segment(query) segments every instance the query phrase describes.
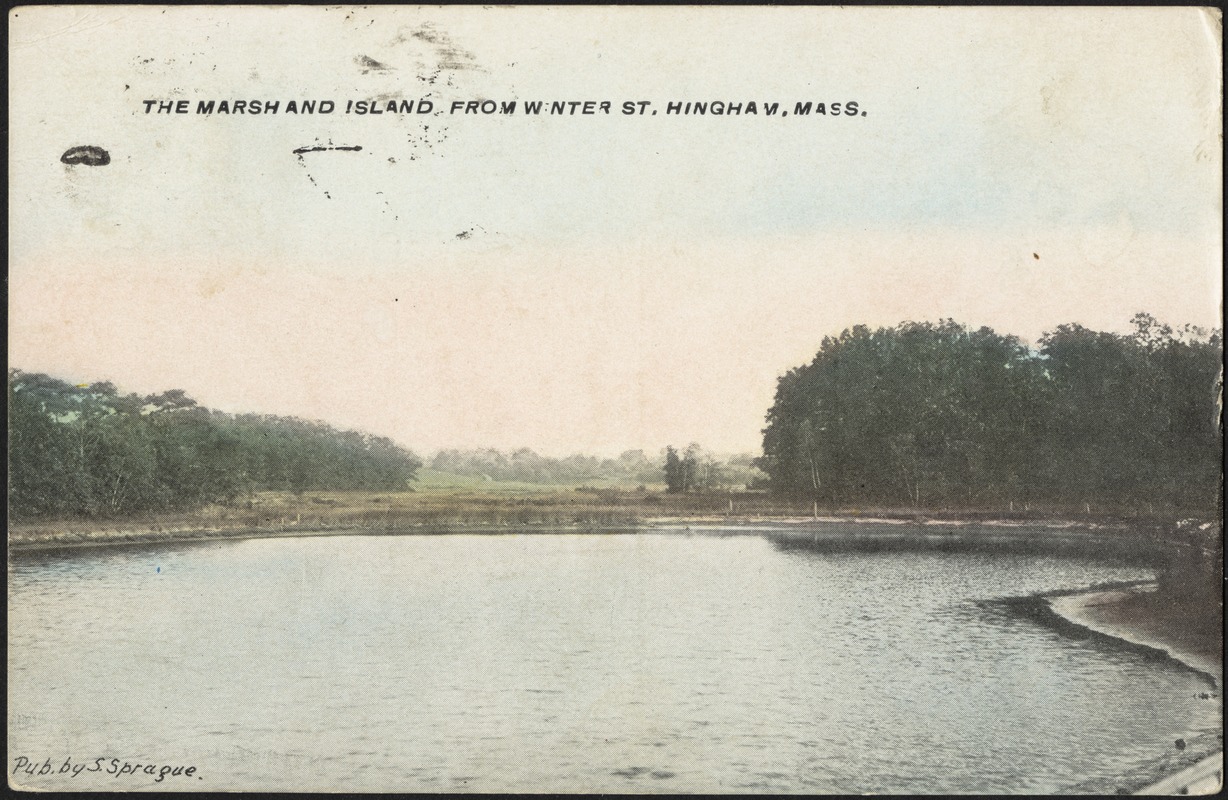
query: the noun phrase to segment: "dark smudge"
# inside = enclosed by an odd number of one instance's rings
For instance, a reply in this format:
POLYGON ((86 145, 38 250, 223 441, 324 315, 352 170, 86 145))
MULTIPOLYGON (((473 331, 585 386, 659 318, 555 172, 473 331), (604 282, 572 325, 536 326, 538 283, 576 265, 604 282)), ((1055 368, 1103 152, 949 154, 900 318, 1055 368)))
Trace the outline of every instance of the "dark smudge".
POLYGON ((109 153, 104 148, 89 145, 71 147, 62 154, 60 161, 65 164, 71 165, 104 166, 109 164, 111 160, 109 153))
POLYGON ((355 58, 355 62, 362 68, 362 75, 372 71, 381 72, 387 72, 393 70, 390 66, 364 55, 360 55, 355 58))
POLYGON ((425 23, 407 32, 402 30, 390 44, 395 45, 416 40, 427 45, 435 51, 436 61, 438 69, 452 72, 468 70, 485 71, 478 63, 474 54, 456 44, 446 32, 438 30, 431 23, 425 23))
POLYGON ((300 156, 305 153, 331 151, 350 151, 357 152, 362 150, 362 146, 306 146, 294 149, 293 154, 300 156))

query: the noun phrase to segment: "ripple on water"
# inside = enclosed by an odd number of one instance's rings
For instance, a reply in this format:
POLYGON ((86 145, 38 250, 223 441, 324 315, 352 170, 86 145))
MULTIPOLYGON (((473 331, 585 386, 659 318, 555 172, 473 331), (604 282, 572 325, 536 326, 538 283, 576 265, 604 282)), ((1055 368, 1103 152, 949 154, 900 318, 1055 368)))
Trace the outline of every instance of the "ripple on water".
POLYGON ((1118 775, 1171 750, 1173 741, 1221 732, 1219 704, 1198 700, 1199 679, 1177 666, 1057 633, 987 602, 999 597, 1151 577, 1149 569, 1080 553, 847 549, 784 545, 755 536, 322 537, 20 556, 10 564, 10 752, 137 753, 199 765, 202 789, 303 789, 304 764, 310 764, 313 789, 521 791, 1051 792, 1094 778, 1118 775))

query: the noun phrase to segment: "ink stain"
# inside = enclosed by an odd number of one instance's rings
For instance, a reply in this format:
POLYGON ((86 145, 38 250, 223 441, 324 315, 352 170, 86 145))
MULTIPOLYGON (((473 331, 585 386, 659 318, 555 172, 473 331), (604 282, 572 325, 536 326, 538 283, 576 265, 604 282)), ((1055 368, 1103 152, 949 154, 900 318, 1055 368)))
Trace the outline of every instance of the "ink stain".
POLYGON ((1038 254, 1034 252, 1033 255, 1033 256, 1035 260, 1039 260, 1039 256, 1038 254))
POLYGON ((158 566, 155 571, 160 574, 160 566, 158 566))
POLYGON ((444 38, 434 30, 434 26, 428 23, 422 25, 417 29, 411 33, 413 37, 432 44, 437 44, 444 38))
POLYGON ((111 159, 109 153, 101 147, 89 145, 71 147, 60 156, 60 162, 70 165, 101 166, 109 165, 111 159))
MULTIPOLYGON (((490 235, 490 231, 489 231, 481 225, 475 225, 456 234, 455 233, 454 239, 463 241, 468 240, 475 236, 479 231, 483 234, 490 235)), ((498 233, 496 230, 496 236, 498 233)))
MULTIPOLYGON (((309 170, 304 156, 311 153, 335 151, 361 152, 364 147, 356 145, 334 145, 331 139, 324 144, 310 145, 295 148, 292 152, 299 164, 303 168, 307 178, 312 185, 323 190, 309 170)), ((332 200, 331 194, 324 189, 323 193, 326 199, 332 200)))
MULTIPOLYGON (((434 51, 435 73, 428 82, 433 84, 435 79, 442 72, 458 72, 468 70, 482 72, 486 71, 477 61, 474 54, 456 44, 446 32, 438 30, 429 22, 412 29, 401 29, 389 45, 422 43, 434 51)), ((453 85, 449 77, 447 85, 453 85)))
POLYGON ((412 131, 407 135, 406 140, 411 147, 411 151, 408 157, 408 161, 416 161, 421 155, 420 150, 424 149, 433 153, 435 146, 447 141, 449 128, 445 126, 441 127, 437 126, 433 133, 430 125, 424 125, 421 131, 412 131))
POLYGON ((362 150, 362 146, 306 146, 294 149, 293 154, 300 156, 306 153, 330 151, 347 151, 358 152, 362 150))

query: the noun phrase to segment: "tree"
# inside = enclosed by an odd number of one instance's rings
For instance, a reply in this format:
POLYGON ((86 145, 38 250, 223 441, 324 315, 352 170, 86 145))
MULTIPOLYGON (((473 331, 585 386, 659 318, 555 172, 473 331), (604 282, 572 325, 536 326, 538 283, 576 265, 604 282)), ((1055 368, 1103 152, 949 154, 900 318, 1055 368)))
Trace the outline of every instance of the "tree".
POLYGON ((682 470, 683 480, 682 491, 690 491, 698 487, 701 479, 700 473, 703 455, 701 447, 696 443, 691 443, 685 451, 682 460, 682 470))
POLYGON ((668 493, 679 493, 685 491, 686 485, 685 467, 683 461, 678 455, 677 451, 671 446, 667 446, 666 449, 664 470, 668 493))

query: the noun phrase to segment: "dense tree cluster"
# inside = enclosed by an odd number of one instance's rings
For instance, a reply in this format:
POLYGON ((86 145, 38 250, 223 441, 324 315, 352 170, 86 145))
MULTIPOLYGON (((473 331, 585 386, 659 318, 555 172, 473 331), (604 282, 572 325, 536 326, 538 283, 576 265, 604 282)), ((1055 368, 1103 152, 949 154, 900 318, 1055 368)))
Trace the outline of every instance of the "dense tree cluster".
POLYGON ((178 389, 150 396, 120 394, 110 382, 75 386, 45 375, 10 370, 8 388, 9 418, 9 509, 12 517, 113 516, 190 508, 213 502, 227 502, 255 490, 278 490, 405 489, 421 463, 414 455, 389 440, 293 418, 255 415, 231 415, 203 408, 178 389))
POLYGON ((1188 326, 1177 332, 1146 314, 1138 314, 1130 336, 1094 331, 1072 323, 1046 333, 1037 349, 987 328, 972 330, 949 320, 936 324, 911 322, 875 331, 861 325, 824 339, 814 361, 781 376, 764 432, 764 454, 758 462, 775 490, 832 503, 874 502, 923 506, 1023 502, 1122 504, 1165 503, 1190 510, 1215 508, 1221 493, 1222 430, 1218 403, 1222 390, 1222 341, 1220 332, 1206 333, 1188 326))

